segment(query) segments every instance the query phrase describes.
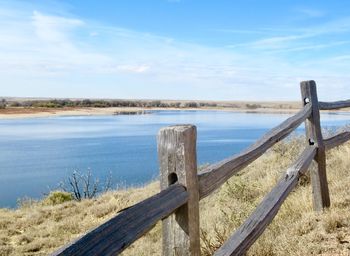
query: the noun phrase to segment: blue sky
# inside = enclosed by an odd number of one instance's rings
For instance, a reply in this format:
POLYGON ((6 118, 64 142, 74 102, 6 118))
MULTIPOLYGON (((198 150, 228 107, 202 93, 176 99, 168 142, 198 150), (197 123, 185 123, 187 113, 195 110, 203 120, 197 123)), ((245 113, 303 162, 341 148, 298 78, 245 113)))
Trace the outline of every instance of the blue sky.
POLYGON ((269 1, 247 0, 243 1, 205 0, 128 0, 110 1, 87 0, 63 1, 40 0, 34 1, 0 0, 0 95, 5 96, 113 98, 163 99, 244 100, 299 100, 299 81, 313 79, 318 83, 319 98, 325 100, 336 100, 349 98, 350 46, 350 1, 269 1))

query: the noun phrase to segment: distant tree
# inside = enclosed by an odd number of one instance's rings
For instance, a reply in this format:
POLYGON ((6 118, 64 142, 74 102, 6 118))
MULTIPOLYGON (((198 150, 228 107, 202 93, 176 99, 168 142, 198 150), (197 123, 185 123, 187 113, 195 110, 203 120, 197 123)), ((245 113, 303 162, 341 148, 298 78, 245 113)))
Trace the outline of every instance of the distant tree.
POLYGON ((90 107, 92 103, 91 100, 87 99, 84 99, 81 103, 82 106, 86 107, 90 107))
POLYGON ((12 107, 20 107, 23 105, 19 102, 15 101, 11 101, 10 103, 9 101, 9 106, 12 107))
POLYGON ((34 101, 24 101, 21 105, 24 107, 33 107, 34 103, 34 101))
POLYGON ((152 107, 160 107, 161 103, 161 101, 160 100, 157 100, 149 102, 149 106, 152 107))
POLYGON ((0 109, 5 109, 7 104, 6 100, 4 99, 3 98, 0 102, 0 109))
POLYGON ((174 102, 176 103, 172 103, 172 107, 179 108, 181 104, 180 102, 174 102))
POLYGON ((169 104, 163 103, 161 103, 160 102, 159 107, 164 108, 170 107, 169 106, 169 104))
POLYGON ((186 102, 184 105, 184 107, 193 108, 197 108, 198 106, 199 105, 195 102, 186 102))
POLYGON ((259 104, 246 104, 246 107, 249 109, 254 109, 261 108, 261 105, 259 104))

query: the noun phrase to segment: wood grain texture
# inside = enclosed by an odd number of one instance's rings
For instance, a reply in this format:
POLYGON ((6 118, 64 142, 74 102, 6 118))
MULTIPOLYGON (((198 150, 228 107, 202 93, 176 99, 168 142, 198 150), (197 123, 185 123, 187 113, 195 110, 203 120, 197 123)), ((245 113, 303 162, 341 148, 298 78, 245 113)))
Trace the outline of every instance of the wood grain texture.
POLYGON ((155 195, 123 211, 119 214, 75 241, 53 253, 52 255, 70 255, 68 256, 77 255, 85 256, 106 255, 115 255, 121 252, 137 239, 139 238, 148 231, 160 220, 166 217, 178 208, 186 203, 188 199, 188 194, 185 188, 181 185, 175 184, 155 195))
POLYGON ((326 151, 327 150, 329 150, 342 144, 350 140, 350 131, 342 131, 331 137, 324 139, 324 143, 326 151))
POLYGON ((277 184, 271 191, 262 201, 251 215, 225 243, 213 254, 217 256, 240 255, 244 255, 245 253, 264 231, 276 215, 279 209, 284 201, 296 185, 301 174, 305 173, 312 161, 315 155, 317 150, 315 146, 310 146, 304 150, 304 151, 298 160, 287 171, 285 175, 281 178, 277 184))
POLYGON ((330 206, 330 201, 328 185, 327 181, 326 168, 326 161, 325 148, 322 134, 320 124, 320 116, 318 100, 317 96, 316 83, 311 80, 309 81, 304 81, 300 84, 302 99, 303 104, 310 104, 306 102, 310 102, 312 105, 312 112, 309 118, 305 122, 305 127, 307 142, 309 144, 316 144, 318 149, 316 154, 315 159, 317 163, 317 168, 310 170, 312 187, 313 195, 313 206, 316 211, 321 211, 325 208, 330 206))
POLYGON ((310 103, 307 105, 295 115, 289 118, 282 123, 265 134, 261 139, 241 153, 232 157, 207 167, 199 175, 199 185, 200 197, 201 199, 207 196, 216 189, 218 188, 232 176, 262 155, 267 150, 275 144, 287 136, 310 116, 312 108, 310 103))
POLYGON ((172 255, 180 256, 191 255, 200 256, 199 209, 199 197, 196 152, 196 127, 191 125, 178 125, 164 128, 160 130, 158 137, 158 152, 160 168, 160 177, 161 189, 166 189, 171 183, 176 182, 186 187, 189 196, 187 204, 178 209, 170 216, 163 220, 162 230, 163 232, 163 249, 162 254, 167 256, 172 255))
POLYGON ((319 102, 319 109, 322 110, 332 110, 344 108, 349 108, 350 106, 350 99, 348 100, 332 102, 319 102))

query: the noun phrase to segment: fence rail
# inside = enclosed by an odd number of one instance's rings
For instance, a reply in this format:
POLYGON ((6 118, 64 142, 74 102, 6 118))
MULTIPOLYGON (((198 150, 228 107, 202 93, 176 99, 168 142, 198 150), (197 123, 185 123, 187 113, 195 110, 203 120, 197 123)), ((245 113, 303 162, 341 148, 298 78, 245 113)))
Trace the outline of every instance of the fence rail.
POLYGON ((114 255, 121 252, 129 245, 148 231, 160 220, 166 217, 188 201, 188 194, 184 186, 176 184, 171 186, 157 194, 133 206, 122 211, 120 214, 104 223, 81 238, 62 248, 53 254, 54 255, 114 255))
POLYGON ((297 184, 300 175, 305 173, 312 161, 316 153, 317 148, 314 146, 308 146, 304 151, 296 162, 287 171, 284 177, 281 178, 277 184, 271 191, 262 201, 257 207, 256 209, 250 216, 239 228, 224 244, 214 255, 239 255, 244 254, 247 249, 253 244, 271 222, 277 213, 282 204, 292 190, 297 184))
POLYGON ((350 130, 348 131, 346 131, 340 132, 335 135, 324 140, 324 143, 326 150, 331 149, 338 146, 347 141, 350 140, 350 130))
POLYGON ((320 110, 331 110, 350 107, 350 100, 333 102, 318 102, 315 81, 303 81, 301 85, 302 102, 303 106, 299 112, 265 134, 261 139, 241 153, 205 168, 201 173, 197 174, 196 149, 196 127, 191 125, 181 125, 162 128, 158 136, 158 152, 160 167, 160 174, 161 192, 135 205, 125 209, 113 218, 78 239, 56 251, 51 255, 115 255, 121 252, 153 227, 161 219, 163 223, 163 255, 200 255, 199 220, 199 201, 212 193, 230 178, 262 155, 275 144, 286 137, 305 121, 306 140, 305 150, 281 178, 273 189, 268 193, 250 216, 222 246, 213 254, 218 256, 235 255, 244 255, 253 243, 257 240, 274 218, 285 200, 298 183, 299 177, 307 171, 313 159, 318 167, 310 173, 313 193, 313 204, 315 211, 320 211, 330 206, 326 169, 325 152, 350 140, 350 128, 342 131, 329 138, 323 139, 320 123, 320 110))
POLYGON ((332 110, 344 108, 349 108, 350 106, 350 100, 343 100, 345 101, 328 102, 319 102, 319 109, 322 110, 332 110))
POLYGON ((208 167, 199 174, 199 184, 200 197, 204 198, 218 188, 232 176, 254 161, 263 154, 271 147, 294 131, 311 113, 312 105, 308 104, 294 116, 289 118, 279 125, 268 132, 259 140, 257 142, 241 153, 218 163, 208 167))

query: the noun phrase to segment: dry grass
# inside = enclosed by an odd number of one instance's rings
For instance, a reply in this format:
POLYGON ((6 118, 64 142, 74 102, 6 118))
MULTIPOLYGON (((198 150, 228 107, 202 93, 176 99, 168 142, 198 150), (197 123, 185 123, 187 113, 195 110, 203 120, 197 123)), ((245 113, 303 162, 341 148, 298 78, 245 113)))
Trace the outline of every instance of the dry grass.
MULTIPOLYGON (((330 209, 322 214, 315 214, 312 209, 311 190, 308 177, 303 177, 297 189, 290 195, 269 227, 252 247, 248 254, 261 256, 274 255, 350 255, 350 142, 327 153, 328 175, 332 205, 330 209)), ((141 188, 135 188, 122 191, 109 192, 96 199, 79 202, 71 201, 56 205, 48 205, 42 202, 25 205, 16 210, 0 209, 0 255, 45 255, 106 220, 114 215, 116 211, 133 204, 157 192, 159 187, 156 181, 141 188)), ((266 154, 248 167, 238 176, 231 178, 219 191, 200 202, 201 222, 201 242, 203 255, 211 255, 225 240, 249 215, 262 198, 274 185, 280 176, 297 156, 302 149, 299 138, 292 141, 279 143, 266 154)), ((125 251, 123 255, 160 255, 161 240, 160 223, 155 228, 125 251)))

